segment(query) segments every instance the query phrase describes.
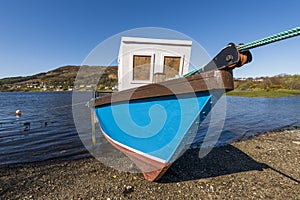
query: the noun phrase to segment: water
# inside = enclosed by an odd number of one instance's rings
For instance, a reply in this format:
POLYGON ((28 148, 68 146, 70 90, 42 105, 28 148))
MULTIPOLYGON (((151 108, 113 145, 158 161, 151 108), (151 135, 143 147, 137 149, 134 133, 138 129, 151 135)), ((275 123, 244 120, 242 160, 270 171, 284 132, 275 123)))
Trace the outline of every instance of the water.
MULTIPOLYGON (((0 93, 0 165, 7 164, 23 163, 56 159, 76 159, 89 156, 90 155, 82 143, 79 137, 73 120, 72 109, 72 93, 68 92, 21 93, 0 93), (15 115, 15 111, 20 108, 23 114, 19 119, 15 115), (28 121, 31 127, 25 125, 28 121)), ((295 97, 283 98, 256 98, 226 97, 227 101, 226 119, 218 145, 226 144, 239 139, 244 138, 264 132, 285 127, 300 126, 300 96, 295 97)), ((200 127, 200 132, 206 132, 210 120, 206 120, 200 127)), ((201 135, 195 138, 196 145, 203 139, 201 135)), ((90 127, 85 130, 90 132, 90 127)), ((83 107, 86 102, 82 102, 83 107)), ((88 118, 91 116, 84 116, 88 118)))
MULTIPOLYGON (((224 127, 222 128, 222 132, 217 145, 224 145, 238 140, 247 139, 258 134, 273 130, 286 129, 300 126, 300 96, 293 97, 271 98, 257 98, 235 97, 227 96, 226 98, 227 106, 224 127)), ((217 122, 210 124, 210 119, 204 121, 199 130, 199 132, 203 132, 207 131, 209 125, 212 126, 219 123, 217 122)), ((195 138, 195 143, 198 143, 203 140, 203 134, 195 138)))
POLYGON ((0 100, 1 104, 0 111, 0 164, 8 164, 28 162, 41 161, 53 159, 70 159, 81 158, 89 155, 78 136, 73 120, 72 111, 72 93, 65 92, 31 93, 19 92, 21 93, 0 93, 0 100), (22 115, 19 119, 14 114, 17 109, 22 110, 22 115), (28 122, 30 123, 30 128, 24 124, 28 122))

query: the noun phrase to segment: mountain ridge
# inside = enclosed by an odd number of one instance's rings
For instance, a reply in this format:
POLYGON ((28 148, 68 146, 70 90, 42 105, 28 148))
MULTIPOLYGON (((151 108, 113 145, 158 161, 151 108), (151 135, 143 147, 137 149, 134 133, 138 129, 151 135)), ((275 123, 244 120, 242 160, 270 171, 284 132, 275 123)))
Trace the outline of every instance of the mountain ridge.
POLYGON ((79 83, 85 86, 80 89, 84 90, 88 84, 90 78, 97 78, 96 82, 101 77, 98 84, 98 89, 112 89, 116 86, 117 82, 117 66, 87 66, 65 65, 67 66, 62 66, 47 72, 43 72, 29 76, 21 76, 4 78, 0 79, 0 92, 19 91, 71 91, 75 87, 74 84, 77 75, 80 70, 80 75, 86 78, 85 83, 84 80, 79 80, 79 83), (86 71, 80 69, 90 69, 86 71))

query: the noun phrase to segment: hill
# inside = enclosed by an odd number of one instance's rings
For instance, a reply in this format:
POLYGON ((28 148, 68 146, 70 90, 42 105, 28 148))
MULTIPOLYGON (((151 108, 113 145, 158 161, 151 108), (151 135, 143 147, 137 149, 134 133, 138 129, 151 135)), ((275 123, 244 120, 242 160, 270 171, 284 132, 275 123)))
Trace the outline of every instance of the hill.
POLYGON ((235 79, 235 89, 241 90, 262 89, 266 90, 279 89, 289 89, 300 90, 300 75, 292 75, 282 74, 277 76, 269 77, 249 78, 243 78, 235 79))
POLYGON ((107 67, 103 66, 63 66, 56 69, 43 73, 35 74, 36 75, 22 77, 22 76, 17 77, 13 77, 0 79, 0 92, 15 91, 71 91, 75 87, 74 84, 79 69, 81 73, 80 80, 77 80, 76 85, 80 84, 80 89, 84 90, 90 87, 89 80, 94 79, 98 82, 98 89, 114 89, 117 84, 117 66, 111 66, 107 67))
MULTIPOLYGON (((111 91, 115 89, 118 83, 118 70, 117 66, 111 66, 107 67, 103 66, 63 66, 56 69, 43 73, 36 74, 31 76, 19 77, 13 77, 0 79, 0 92, 15 91, 71 91, 75 88, 81 90, 87 90, 91 88, 90 82, 97 83, 97 87, 98 91, 111 91), (79 69, 80 71, 80 77, 77 77, 79 69), (74 87, 74 83, 77 76, 76 84, 74 87)), ((228 93, 228 95, 255 97, 257 96, 262 97, 269 97, 292 96, 300 94, 300 75, 293 75, 281 74, 281 75, 270 77, 248 78, 239 78, 234 80, 235 90, 228 93)))
POLYGON ((243 78, 235 79, 234 83, 235 87, 235 90, 228 93, 228 95, 238 96, 253 97, 273 97, 294 96, 300 94, 300 75, 292 75, 282 74, 276 76, 270 77, 248 78, 243 78))

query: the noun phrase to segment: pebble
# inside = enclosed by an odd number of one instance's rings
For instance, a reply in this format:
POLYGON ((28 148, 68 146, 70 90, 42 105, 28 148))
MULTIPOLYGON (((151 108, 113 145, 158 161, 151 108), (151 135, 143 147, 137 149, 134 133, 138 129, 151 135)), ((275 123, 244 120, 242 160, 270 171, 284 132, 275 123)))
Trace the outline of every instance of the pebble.
POLYGON ((133 186, 129 186, 128 184, 128 186, 124 185, 123 195, 126 195, 134 191, 134 187, 133 186))
POLYGON ((291 141, 294 143, 300 145, 300 141, 291 141))
POLYGON ((0 167, 0 199, 76 199, 80 198, 93 200, 98 199, 151 199, 236 199, 294 199, 300 195, 299 185, 293 180, 300 180, 300 173, 298 145, 292 143, 292 141, 299 141, 300 129, 294 132, 288 131, 282 134, 274 133, 266 134, 250 140, 232 144, 225 147, 215 148, 207 157, 197 160, 198 150, 190 150, 186 158, 194 157, 195 160, 184 159, 175 163, 170 167, 180 175, 176 178, 168 171, 160 181, 154 183, 144 180, 141 175, 120 172, 105 166, 93 158, 91 158, 68 162, 52 163, 41 166, 33 164, 17 167, 0 167), (270 169, 261 170, 261 166, 267 165, 289 176, 284 176, 270 169), (231 153, 226 154, 226 150, 231 153), (93 174, 98 175, 93 178, 93 174), (223 152, 222 157, 219 155, 223 152))

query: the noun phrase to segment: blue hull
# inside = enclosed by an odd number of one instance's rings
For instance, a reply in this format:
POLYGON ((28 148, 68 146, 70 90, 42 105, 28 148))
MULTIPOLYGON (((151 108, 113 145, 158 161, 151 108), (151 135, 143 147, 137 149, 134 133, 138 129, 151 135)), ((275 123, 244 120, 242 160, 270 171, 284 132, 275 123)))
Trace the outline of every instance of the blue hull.
POLYGON ((211 102, 212 96, 208 91, 194 94, 150 98, 142 100, 134 100, 129 102, 113 104, 94 108, 103 133, 116 143, 121 144, 123 148, 129 149, 150 157, 162 162, 171 163, 181 154, 185 147, 188 140, 192 140, 196 132, 195 130, 191 130, 193 125, 201 123, 211 108, 211 102))
POLYGON ((95 112, 98 118, 102 132, 106 139, 129 157, 144 174, 145 178, 152 181, 157 180, 167 169, 189 146, 196 134, 199 126, 221 95, 226 92, 233 89, 233 79, 231 71, 219 70, 217 71, 209 71, 184 78, 180 78, 166 81, 159 84, 151 84, 118 92, 98 98, 91 105, 95 107, 95 112))

